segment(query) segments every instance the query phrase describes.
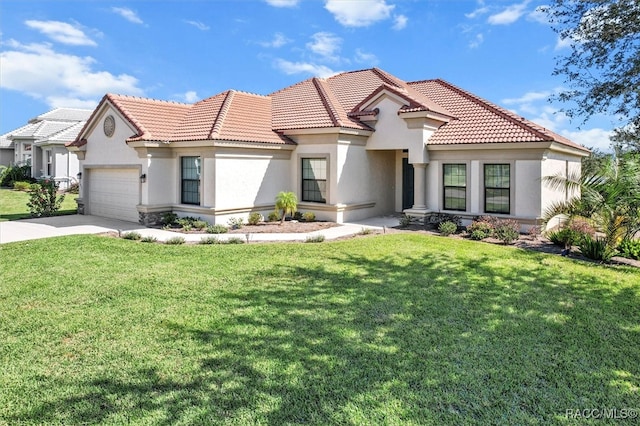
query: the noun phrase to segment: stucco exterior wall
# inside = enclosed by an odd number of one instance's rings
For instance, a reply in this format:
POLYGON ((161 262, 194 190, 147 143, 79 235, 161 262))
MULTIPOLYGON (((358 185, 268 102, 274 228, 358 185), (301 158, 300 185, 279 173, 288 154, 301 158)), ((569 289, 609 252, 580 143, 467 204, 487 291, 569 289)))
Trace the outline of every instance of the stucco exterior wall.
POLYGON ((288 191, 292 189, 289 180, 289 153, 275 153, 246 150, 225 150, 215 153, 215 206, 216 210, 244 208, 251 208, 255 206, 268 206, 267 209, 272 209, 277 193, 281 191, 288 191))
MULTIPOLYGON (((445 212, 470 217, 490 214, 499 217, 512 217, 527 223, 536 223, 540 218, 542 213, 544 192, 541 181, 544 164, 549 169, 548 159, 544 160, 546 153, 543 149, 501 149, 465 150, 453 149, 449 151, 440 149, 429 153, 431 160, 428 165, 427 174, 427 208, 432 211, 439 212, 445 212), (503 215, 486 212, 484 204, 484 164, 510 164, 510 215, 503 215), (467 170, 467 211, 444 211, 443 164, 466 164, 467 170)), ((547 198, 558 194, 547 193, 547 198)))
POLYGON ((93 164, 124 165, 138 164, 142 165, 142 161, 138 156, 135 150, 127 145, 125 141, 135 133, 133 129, 113 111, 109 111, 93 121, 98 124, 85 136, 91 146, 87 146, 85 158, 80 167, 93 164), (108 137, 104 134, 101 124, 104 118, 108 114, 114 115, 116 123, 115 131, 112 137, 108 137))
POLYGON ((14 150, 13 148, 7 149, 3 148, 1 149, 0 150, 0 165, 7 166, 11 165, 14 161, 14 150))

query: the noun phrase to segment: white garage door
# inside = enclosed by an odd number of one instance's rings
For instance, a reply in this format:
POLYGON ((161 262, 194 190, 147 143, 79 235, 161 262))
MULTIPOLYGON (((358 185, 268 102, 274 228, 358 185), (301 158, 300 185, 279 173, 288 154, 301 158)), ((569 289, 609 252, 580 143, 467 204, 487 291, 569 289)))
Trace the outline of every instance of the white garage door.
POLYGON ((139 193, 140 188, 139 177, 139 171, 136 169, 91 169, 89 172, 89 214, 99 216, 134 222, 138 222, 139 219, 136 207, 139 203, 140 198, 139 193))

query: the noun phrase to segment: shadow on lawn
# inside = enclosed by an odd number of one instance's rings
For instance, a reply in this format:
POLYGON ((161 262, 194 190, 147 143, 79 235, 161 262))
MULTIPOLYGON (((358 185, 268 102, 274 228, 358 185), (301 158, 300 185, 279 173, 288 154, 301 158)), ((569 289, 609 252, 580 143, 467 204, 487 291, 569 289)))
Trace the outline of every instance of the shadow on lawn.
POLYGON ((114 379, 111 375, 79 385, 77 394, 36 407, 28 416, 9 420, 49 421, 61 418, 74 423, 151 419, 154 424, 239 422, 278 425, 288 423, 325 424, 446 423, 528 424, 563 423, 566 409, 616 407, 638 408, 638 388, 640 381, 640 340, 637 291, 587 282, 582 275, 563 276, 557 267, 547 267, 548 256, 514 251, 514 261, 522 257, 537 259, 525 271, 502 267, 493 259, 479 255, 465 262, 444 254, 411 258, 392 256, 374 259, 337 252, 321 267, 308 268, 284 263, 246 277, 247 287, 218 295, 231 307, 223 323, 198 328, 172 323, 167 325, 175 337, 171 344, 196 340, 200 364, 190 380, 169 379, 154 369, 136 371, 128 379, 114 379))

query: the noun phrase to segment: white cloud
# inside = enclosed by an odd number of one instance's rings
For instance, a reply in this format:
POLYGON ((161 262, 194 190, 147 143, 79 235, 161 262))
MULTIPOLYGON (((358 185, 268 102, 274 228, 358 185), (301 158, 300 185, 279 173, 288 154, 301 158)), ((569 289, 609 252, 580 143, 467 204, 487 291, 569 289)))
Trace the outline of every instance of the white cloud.
POLYGON ((349 27, 365 27, 379 21, 388 19, 395 6, 386 4, 386 0, 326 0, 325 7, 341 25, 349 27))
POLYGON ((489 10, 489 9, 485 4, 484 0, 479 0, 478 3, 478 8, 473 11, 473 12, 465 14, 465 18, 466 17, 470 19, 473 19, 481 15, 486 14, 489 10))
POLYGON ((365 52, 360 49, 356 49, 355 56, 355 62, 362 64, 366 64, 370 66, 374 66, 378 64, 380 62, 375 54, 365 52))
POLYGON ((400 30, 404 29, 407 25, 408 21, 408 18, 404 15, 396 15, 398 16, 394 16, 394 24, 392 28, 395 30, 400 30))
POLYGON ((93 105, 107 92, 115 92, 141 96, 144 92, 138 85, 138 81, 135 77, 125 74, 115 75, 107 71, 94 70, 97 61, 91 57, 82 57, 56 52, 49 43, 24 45, 11 39, 7 44, 12 49, 0 52, 0 61, 2 65, 0 69, 0 77, 3 89, 14 90, 25 94, 36 99, 42 99, 52 107, 66 106, 93 105))
POLYGON ((576 129, 571 125, 571 121, 567 115, 558 108, 553 105, 548 103, 548 99, 555 93, 562 91, 562 88, 557 88, 553 90, 541 91, 530 91, 517 98, 510 98, 504 99, 500 102, 505 105, 509 105, 514 107, 513 112, 519 115, 523 115, 533 122, 559 134, 575 142, 587 147, 597 148, 607 152, 611 150, 609 137, 612 135, 612 131, 596 127, 584 130, 576 129))
POLYGON ((549 25, 550 23, 549 17, 546 12, 543 11, 543 6, 537 6, 534 11, 530 12, 527 16, 527 20, 540 23, 545 25, 549 25))
POLYGON ((267 3, 272 6, 277 7, 294 7, 298 4, 299 0, 266 0, 267 3))
POLYGON ((501 12, 493 15, 489 16, 488 23, 495 25, 508 25, 513 23, 520 19, 524 14, 527 6, 530 2, 530 0, 526 0, 521 3, 511 5, 501 12))
POLYGON ((476 34, 475 38, 473 38, 469 44, 469 48, 471 48, 472 49, 477 48, 482 44, 484 40, 484 35, 481 33, 477 33, 479 34, 476 34))
POLYGON ((175 99, 176 98, 186 103, 194 103, 200 100, 200 98, 197 93, 196 91, 187 91, 187 92, 175 96, 175 99))
POLYGON ((68 23, 57 21, 48 21, 28 20, 24 23, 29 27, 39 31, 53 40, 64 44, 80 46, 96 46, 97 44, 91 39, 80 29, 68 23))
POLYGON ((612 131, 599 128, 592 128, 594 129, 569 131, 570 130, 562 130, 560 134, 569 139, 586 147, 598 149, 605 152, 611 152, 612 149, 610 137, 614 134, 612 131))
POLYGON ((290 42, 291 42, 291 40, 287 38, 281 33, 277 32, 279 33, 276 33, 271 41, 259 42, 260 45, 264 47, 275 48, 279 48, 290 42))
POLYGON ((312 41, 307 43, 306 47, 314 53, 321 56, 326 60, 335 61, 339 59, 336 54, 341 50, 342 39, 329 32, 319 32, 312 35, 312 41))
POLYGON ((570 48, 574 43, 579 43, 579 39, 578 41, 577 39, 570 37, 563 38, 559 36, 558 35, 556 43, 555 48, 556 51, 570 48))
POLYGON ((128 8, 112 7, 112 12, 113 12, 120 15, 121 16, 125 19, 133 23, 138 24, 144 24, 144 23, 141 18, 139 18, 137 14, 132 10, 128 8))
POLYGON ((506 105, 523 104, 528 104, 532 102, 549 99, 552 93, 548 91, 543 91, 539 92, 533 91, 526 93, 522 96, 518 98, 511 98, 503 99, 501 102, 506 105))
POLYGON ((340 71, 335 71, 323 65, 304 62, 292 62, 282 59, 277 59, 274 64, 276 68, 289 75, 300 74, 308 74, 319 77, 326 78, 338 73, 340 71))
POLYGON ((199 21, 187 20, 184 21, 184 22, 195 27, 196 28, 202 31, 207 31, 211 28, 209 26, 199 21))

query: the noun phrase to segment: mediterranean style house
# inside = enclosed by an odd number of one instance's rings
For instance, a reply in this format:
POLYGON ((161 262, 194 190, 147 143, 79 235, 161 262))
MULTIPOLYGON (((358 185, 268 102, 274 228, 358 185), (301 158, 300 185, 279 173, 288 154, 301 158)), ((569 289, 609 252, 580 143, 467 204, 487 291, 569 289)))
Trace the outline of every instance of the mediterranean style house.
POLYGON ((76 180, 76 176, 79 171, 79 162, 77 156, 70 154, 65 145, 75 140, 91 114, 93 110, 65 108, 57 108, 32 119, 24 126, 0 136, 0 165, 26 165, 31 167, 31 178, 54 178, 63 187, 76 180))
POLYGON ((406 82, 377 68, 338 74, 326 79, 312 78, 265 96, 230 90, 192 104, 187 104, 111 94, 105 95, 76 139, 66 147, 78 156, 81 170, 79 212, 148 224, 157 223, 164 212, 174 212, 182 216, 196 216, 213 223, 225 223, 232 217, 244 217, 254 211, 266 214, 274 209, 274 199, 279 191, 294 191, 299 199, 298 210, 314 212, 319 219, 340 223, 400 212, 423 218, 434 213, 451 213, 468 220, 481 214, 516 219, 524 225, 537 223, 549 205, 568 196, 565 192, 545 187, 540 178, 580 169, 581 159, 590 153, 582 146, 440 79, 406 82))

